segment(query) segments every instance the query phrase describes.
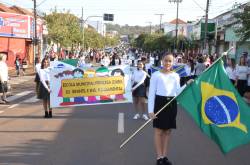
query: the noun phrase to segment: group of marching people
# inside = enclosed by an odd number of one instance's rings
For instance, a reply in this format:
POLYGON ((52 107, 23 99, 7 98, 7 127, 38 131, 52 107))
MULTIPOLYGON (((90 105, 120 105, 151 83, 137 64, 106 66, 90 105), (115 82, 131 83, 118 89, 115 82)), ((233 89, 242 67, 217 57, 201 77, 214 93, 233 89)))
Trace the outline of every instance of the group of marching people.
MULTIPOLYGON (((184 89, 186 85, 190 83, 215 61, 215 57, 212 61, 208 56, 198 56, 194 58, 191 57, 187 58, 184 56, 169 54, 163 54, 159 62, 161 66, 158 70, 152 73, 151 67, 153 64, 149 61, 150 57, 144 56, 140 56, 137 62, 136 67, 133 71, 131 79, 132 83, 132 94, 136 112, 133 119, 137 119, 141 118, 145 120, 153 119, 154 135, 154 140, 157 158, 156 163, 158 165, 170 165, 172 164, 168 158, 168 147, 171 130, 176 128, 177 105, 176 101, 171 100, 180 93, 184 89), (186 75, 182 77, 173 70, 173 66, 177 64, 185 66, 186 75), (169 106, 165 107, 163 111, 156 116, 156 113, 170 101, 172 101, 169 106), (148 105, 144 104, 148 98, 148 105)), ((250 63, 250 59, 246 52, 240 59, 237 65, 234 59, 227 59, 226 71, 231 81, 239 92, 241 96, 245 97, 248 102, 250 99, 250 71, 249 67, 250 63)), ((51 91, 50 87, 49 68, 49 58, 45 57, 41 63, 36 64, 36 69, 37 73, 36 77, 38 96, 38 98, 42 99, 45 112, 45 118, 52 117, 52 110, 49 105, 50 100, 49 97, 51 91)), ((114 57, 110 59, 109 56, 104 56, 100 61, 101 65, 105 66, 116 65, 121 65, 121 57, 113 53, 114 57)), ((86 63, 91 63, 90 60, 86 63)))
POLYGON ((246 100, 246 102, 250 103, 250 57, 248 57, 248 53, 247 52, 243 52, 243 53, 239 60, 238 64, 236 64, 236 60, 232 58, 228 58, 227 61, 226 71, 232 83, 238 91, 241 96, 246 100))
MULTIPOLYGON (((211 65, 216 59, 211 60, 206 56, 199 55, 195 58, 186 58, 182 56, 178 56, 171 54, 163 54, 161 62, 161 69, 151 74, 150 65, 147 57, 142 57, 137 61, 137 66, 132 75, 132 92, 136 109, 136 112, 133 119, 139 119, 141 116, 144 120, 153 119, 154 135, 154 140, 157 157, 156 165, 172 165, 167 156, 168 154, 168 147, 171 130, 176 128, 177 105, 176 101, 172 101, 170 105, 166 107, 163 111, 156 116, 155 114, 184 89, 186 85, 190 83, 211 65), (178 64, 185 65, 186 76, 180 77, 177 73, 173 71, 173 65, 178 64), (148 118, 145 102, 146 97, 148 100, 148 118), (141 109, 142 115, 138 114, 141 109)), ((231 81, 238 91, 240 95, 244 97, 249 104, 250 102, 250 59, 245 51, 236 66, 235 59, 228 59, 227 57, 226 71, 231 81)))

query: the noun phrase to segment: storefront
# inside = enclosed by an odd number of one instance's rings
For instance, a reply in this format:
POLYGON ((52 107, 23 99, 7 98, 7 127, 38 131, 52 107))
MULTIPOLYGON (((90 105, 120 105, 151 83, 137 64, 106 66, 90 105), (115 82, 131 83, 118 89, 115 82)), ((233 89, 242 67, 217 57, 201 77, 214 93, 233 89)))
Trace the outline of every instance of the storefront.
POLYGON ((14 62, 17 56, 19 56, 21 60, 22 59, 26 57, 29 63, 33 63, 33 58, 34 60, 33 54, 32 37, 31 32, 32 34, 32 19, 30 16, 26 15, 16 14, 14 13, 0 12, 0 51, 3 51, 7 53, 7 63, 9 67, 15 67, 14 62))

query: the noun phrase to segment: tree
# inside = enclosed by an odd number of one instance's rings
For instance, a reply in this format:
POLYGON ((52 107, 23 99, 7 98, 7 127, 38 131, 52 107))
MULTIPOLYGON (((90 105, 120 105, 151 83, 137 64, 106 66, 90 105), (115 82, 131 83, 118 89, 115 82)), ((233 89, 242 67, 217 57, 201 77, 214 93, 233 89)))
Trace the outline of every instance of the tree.
POLYGON ((68 12, 64 13, 58 13, 55 9, 51 14, 43 16, 46 21, 48 29, 48 38, 51 42, 52 41, 57 44, 60 44, 60 46, 67 47, 74 45, 78 45, 78 43, 82 42, 81 36, 82 36, 81 30, 80 28, 79 19, 74 15, 68 12))
POLYGON ((244 42, 245 41, 249 39, 250 39, 250 5, 248 4, 244 6, 243 12, 237 13, 234 14, 235 18, 237 19, 239 24, 241 24, 241 26, 237 29, 235 31, 240 38, 240 40, 244 42))

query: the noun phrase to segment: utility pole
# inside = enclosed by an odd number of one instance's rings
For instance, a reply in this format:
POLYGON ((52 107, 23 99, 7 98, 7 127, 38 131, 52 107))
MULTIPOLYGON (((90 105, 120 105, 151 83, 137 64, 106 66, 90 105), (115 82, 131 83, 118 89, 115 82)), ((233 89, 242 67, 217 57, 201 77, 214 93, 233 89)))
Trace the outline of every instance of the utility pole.
POLYGON ((149 30, 151 35, 152 31, 152 22, 150 20, 149 22, 145 22, 148 23, 150 27, 149 28, 151 29, 149 30))
POLYGON ((83 12, 83 6, 82 8, 82 14, 81 19, 82 33, 82 46, 84 52, 84 25, 83 12))
POLYGON ((203 50, 206 50, 207 43, 207 39, 208 25, 208 18, 209 4, 210 2, 211 1, 207 0, 206 8, 205 19, 205 24, 204 39, 203 50))
POLYGON ((33 58, 34 62, 33 60, 34 64, 34 69, 35 67, 36 55, 37 49, 36 48, 38 43, 37 34, 37 13, 36 6, 37 8, 36 0, 32 0, 34 1, 34 14, 33 12, 34 16, 34 29, 33 44, 33 52, 34 60, 33 58))
POLYGON ((160 27, 159 31, 160 33, 162 28, 161 27, 162 22, 161 24, 162 20, 162 16, 165 14, 156 14, 154 15, 159 15, 160 17, 160 27))
POLYGON ((178 31, 179 17, 179 3, 183 2, 181 1, 183 0, 169 0, 170 4, 171 2, 176 3, 177 3, 177 7, 176 22, 175 36, 175 40, 174 51, 176 50, 177 51, 178 46, 177 48, 178 40, 178 31))

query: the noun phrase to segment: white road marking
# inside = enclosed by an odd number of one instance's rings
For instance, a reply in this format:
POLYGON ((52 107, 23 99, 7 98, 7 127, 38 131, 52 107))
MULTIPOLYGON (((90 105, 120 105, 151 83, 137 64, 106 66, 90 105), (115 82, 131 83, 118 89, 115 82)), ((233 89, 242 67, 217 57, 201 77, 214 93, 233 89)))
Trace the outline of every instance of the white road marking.
POLYGON ((124 113, 119 113, 118 118, 118 133, 122 134, 123 132, 124 134, 124 113))
POLYGON ((17 107, 19 104, 15 104, 11 105, 9 108, 8 106, 9 109, 17 107))
POLYGON ((23 103, 34 103, 39 101, 39 99, 37 99, 37 96, 33 96, 35 97, 32 97, 23 101, 23 103))
POLYGON ((14 85, 23 83, 30 80, 34 79, 34 76, 21 76, 19 77, 12 77, 9 82, 11 85, 14 85))
POLYGON ((7 97, 7 99, 10 103, 11 102, 19 98, 29 94, 33 92, 31 91, 25 91, 20 93, 19 93, 9 97, 7 97))

